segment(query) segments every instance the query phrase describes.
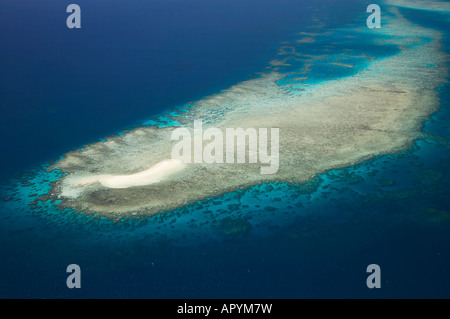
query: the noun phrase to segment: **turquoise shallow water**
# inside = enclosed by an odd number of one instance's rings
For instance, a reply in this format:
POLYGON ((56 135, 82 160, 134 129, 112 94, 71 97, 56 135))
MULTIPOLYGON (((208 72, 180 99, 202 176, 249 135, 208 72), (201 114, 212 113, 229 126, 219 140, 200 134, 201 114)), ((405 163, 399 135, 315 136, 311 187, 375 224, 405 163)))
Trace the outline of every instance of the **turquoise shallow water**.
MULTIPOLYGON (((57 209, 55 202, 35 200, 49 191, 51 182, 59 177, 59 172, 45 172, 46 165, 34 169, 5 185, 0 192, 0 233, 2 272, 8 274, 0 286, 0 297, 140 297, 157 298, 246 297, 261 298, 344 297, 369 298, 392 297, 449 297, 450 278, 447 274, 450 264, 448 245, 450 237, 450 209, 448 200, 450 156, 448 144, 449 132, 450 87, 446 84, 440 87, 441 107, 424 126, 425 131, 440 137, 418 140, 413 148, 399 154, 382 156, 349 168, 329 171, 302 185, 282 183, 264 184, 233 192, 164 214, 147 218, 128 218, 117 221, 57 209), (83 289, 70 290, 65 287, 65 267, 73 262, 82 267, 83 289), (366 267, 372 263, 380 264, 382 271, 382 289, 370 290, 365 287, 366 267)), ((325 61, 353 64, 353 68, 324 65, 317 60, 308 72, 309 80, 296 82, 300 86, 352 75, 367 66, 370 58, 348 58, 350 46, 352 57, 363 53, 379 59, 397 53, 398 48, 373 45, 373 39, 348 30, 364 21, 359 19, 332 35, 336 42, 325 61)), ((416 11, 404 10, 404 14, 415 22, 445 31, 444 50, 449 53, 448 23, 444 17, 437 19, 416 11)), ((323 55, 324 42, 330 41, 325 37, 317 42, 301 45, 302 54, 323 55)), ((177 124, 157 115, 143 124, 164 126, 177 124)), ((304 68, 304 60, 279 69, 281 73, 304 68)), ((295 74, 278 83, 288 89, 295 79, 306 75, 295 74)))

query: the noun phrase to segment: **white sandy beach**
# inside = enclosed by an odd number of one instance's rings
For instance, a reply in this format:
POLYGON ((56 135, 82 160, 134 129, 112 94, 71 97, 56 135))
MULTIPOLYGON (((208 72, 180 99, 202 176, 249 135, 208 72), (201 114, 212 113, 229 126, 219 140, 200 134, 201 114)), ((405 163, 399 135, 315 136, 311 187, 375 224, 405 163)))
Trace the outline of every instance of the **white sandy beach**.
POLYGON ((149 185, 160 182, 185 168, 185 165, 182 161, 174 159, 168 159, 160 162, 148 169, 140 172, 128 175, 97 175, 81 178, 76 181, 76 185, 77 187, 95 183, 98 182, 105 187, 110 188, 122 189, 137 186, 149 185))

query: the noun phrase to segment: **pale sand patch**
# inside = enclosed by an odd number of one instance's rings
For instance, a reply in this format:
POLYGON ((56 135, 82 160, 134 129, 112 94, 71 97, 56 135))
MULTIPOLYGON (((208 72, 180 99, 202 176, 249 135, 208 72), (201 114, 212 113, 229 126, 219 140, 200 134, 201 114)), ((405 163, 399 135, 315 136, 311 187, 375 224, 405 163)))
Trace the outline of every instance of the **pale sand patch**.
POLYGON ((345 67, 350 69, 354 68, 354 65, 350 64, 341 63, 337 62, 332 62, 334 63, 327 63, 328 65, 332 65, 341 67, 345 67))
POLYGON ((316 39, 312 37, 307 37, 300 39, 296 40, 296 42, 300 44, 305 43, 309 43, 307 44, 313 43, 317 40, 316 39))
POLYGON ((133 174, 127 175, 120 175, 116 176, 112 175, 98 175, 79 180, 79 185, 82 186, 98 182, 102 185, 108 188, 115 188, 120 189, 132 187, 149 185, 160 182, 174 174, 179 172, 187 166, 182 161, 174 159, 168 159, 158 163, 147 170, 133 174))
POLYGON ((269 63, 273 66, 289 66, 291 65, 287 63, 291 58, 292 57, 287 57, 282 60, 279 60, 275 59, 270 61, 269 63))
POLYGON ((182 161, 175 159, 168 159, 160 162, 148 169, 134 174, 124 175, 111 175, 105 174, 80 177, 70 177, 65 180, 65 185, 62 195, 69 198, 75 198, 82 192, 83 188, 93 184, 98 183, 107 188, 122 189, 132 187, 150 185, 156 183, 158 183, 183 170, 187 166, 182 161))
POLYGON ((87 213, 97 213, 107 216, 127 214, 137 211, 142 214, 151 214, 172 209, 230 191, 264 182, 281 181, 301 183, 318 174, 333 168, 350 166, 378 155, 397 152, 409 147, 421 132, 421 125, 439 105, 436 87, 445 81, 447 56, 440 50, 440 32, 416 26, 405 19, 394 9, 395 18, 387 18, 388 24, 376 31, 396 37, 390 42, 401 47, 402 51, 395 56, 372 62, 368 68, 351 77, 308 87, 301 95, 292 95, 275 83, 284 76, 276 72, 233 86, 222 94, 216 94, 196 103, 194 108, 176 119, 185 127, 192 128, 194 119, 202 119, 205 128, 214 127, 223 129, 231 127, 280 128, 280 167, 278 173, 273 175, 260 175, 260 164, 192 164, 149 185, 129 187, 121 189, 105 187, 101 182, 108 175, 106 185, 130 185, 130 180, 122 176, 141 176, 142 172, 169 158, 173 144, 170 138, 173 128, 144 127, 133 130, 123 135, 111 137, 106 140, 69 153, 52 167, 68 174, 56 182, 50 193, 52 198, 61 199, 60 207, 74 208, 87 213), (79 181, 93 176, 99 181, 80 185, 79 181), (430 37, 432 41, 416 45, 421 37, 430 37), (438 67, 427 67, 431 63, 438 67))

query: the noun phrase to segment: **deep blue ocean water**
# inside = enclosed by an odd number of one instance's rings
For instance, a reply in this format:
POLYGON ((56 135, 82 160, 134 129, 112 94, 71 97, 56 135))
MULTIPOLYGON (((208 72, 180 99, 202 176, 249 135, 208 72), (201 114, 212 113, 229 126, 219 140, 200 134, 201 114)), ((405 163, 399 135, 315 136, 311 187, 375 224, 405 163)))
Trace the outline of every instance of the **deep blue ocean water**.
MULTIPOLYGON (((82 30, 68 30, 65 25, 67 3, 52 1, 7 1, 0 2, 0 75, 1 135, 6 146, 1 158, 3 187, 0 205, 0 297, 63 298, 95 297, 143 298, 240 298, 318 298, 450 297, 449 254, 450 223, 448 198, 450 154, 445 139, 418 140, 412 149, 395 155, 383 156, 350 168, 330 171, 303 185, 271 184, 234 192, 156 217, 115 221, 59 210, 50 202, 41 203, 37 209, 27 203, 48 191, 48 181, 57 178, 58 172, 44 173, 45 163, 70 150, 141 123, 169 110, 255 76, 274 58, 283 41, 295 40, 297 32, 308 31, 315 14, 324 24, 322 30, 359 26, 364 23, 366 2, 349 0, 345 11, 337 1, 262 0, 218 1, 189 0, 157 1, 77 1, 82 9, 82 30), (373 263, 380 264, 382 272, 382 289, 371 290, 366 287, 366 266, 373 263), (82 288, 71 290, 66 287, 66 266, 73 263, 79 264, 82 271, 82 288)), ((379 57, 395 54, 398 48, 374 46, 369 36, 348 41, 348 30, 333 34, 333 52, 337 55, 351 47, 356 56, 362 52, 379 57)), ((439 88, 442 106, 424 126, 424 131, 449 139, 450 86, 446 84, 439 88)), ((371 62, 361 58, 347 61, 355 65, 355 69, 337 68, 317 64, 312 68, 310 83, 351 75, 371 62)), ((406 17, 422 25, 438 29, 444 33, 444 51, 450 52, 447 17, 402 9, 406 17)), ((320 55, 328 40, 324 36, 316 43, 305 45, 304 53, 320 55)), ((294 75, 278 84, 292 84, 294 75)))
MULTIPOLYGON (((77 1, 82 10, 82 29, 72 31, 66 27, 66 8, 69 3, 51 0, 40 2, 28 0, 0 2, 0 44, 0 71, 1 135, 6 137, 4 147, 10 155, 1 157, 0 177, 5 178, 58 156, 79 146, 126 128, 158 113, 217 92, 263 71, 280 46, 280 42, 288 40, 311 23, 313 10, 307 8, 307 1, 287 0, 280 2, 269 0, 210 1, 200 0, 171 0, 133 1, 127 5, 120 1, 77 1)), ((331 1, 317 1, 317 7, 325 6, 322 14, 330 16, 335 4, 331 1)), ((353 13, 345 11, 330 19, 329 25, 350 19, 353 13)))

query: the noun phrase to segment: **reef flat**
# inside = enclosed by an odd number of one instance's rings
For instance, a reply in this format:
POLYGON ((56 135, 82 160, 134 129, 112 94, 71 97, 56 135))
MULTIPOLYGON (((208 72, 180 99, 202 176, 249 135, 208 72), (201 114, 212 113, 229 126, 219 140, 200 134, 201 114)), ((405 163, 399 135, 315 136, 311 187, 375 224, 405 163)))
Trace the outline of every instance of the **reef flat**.
POLYGON ((428 0, 387 0, 386 3, 400 7, 430 11, 449 12, 450 12, 450 3, 448 2, 444 2, 428 0))
MULTIPOLYGON (((187 164, 169 174, 160 171, 162 177, 147 184, 124 188, 111 187, 101 181, 104 176, 124 178, 139 176, 171 158, 172 145, 171 134, 175 127, 140 127, 69 153, 53 165, 49 170, 61 170, 63 176, 53 184, 49 197, 62 201, 57 205, 63 208, 71 208, 81 212, 113 217, 135 213, 149 215, 170 210, 231 191, 260 183, 278 181, 283 182, 302 183, 327 170, 353 165, 382 154, 394 153, 410 147, 415 139, 421 136, 421 125, 439 106, 437 87, 445 81, 448 71, 446 65, 447 57, 441 50, 441 33, 408 22, 393 5, 388 11, 382 29, 370 30, 363 26, 354 32, 376 32, 387 37, 382 44, 396 45, 401 50, 396 55, 373 61, 365 68, 352 76, 302 87, 301 94, 295 94, 277 83, 287 76, 277 69, 290 61, 284 58, 282 63, 271 62, 272 70, 258 78, 240 83, 227 90, 194 103, 194 107, 182 111, 176 119, 180 126, 192 129, 194 120, 201 119, 205 128, 279 128, 279 171, 272 175, 260 175, 260 164, 187 164)), ((311 38, 307 43, 315 42, 311 38)))

